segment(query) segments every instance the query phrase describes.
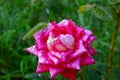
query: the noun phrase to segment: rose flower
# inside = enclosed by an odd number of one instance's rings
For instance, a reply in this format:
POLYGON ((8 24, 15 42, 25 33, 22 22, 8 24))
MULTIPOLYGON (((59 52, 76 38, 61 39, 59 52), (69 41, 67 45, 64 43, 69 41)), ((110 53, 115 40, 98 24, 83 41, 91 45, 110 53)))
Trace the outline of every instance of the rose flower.
POLYGON ((49 23, 47 28, 42 29, 35 33, 34 35, 35 41, 36 39, 36 44, 32 47, 25 49, 29 52, 33 54, 38 57, 38 63, 36 71, 36 73, 48 72, 49 70, 51 77, 52 78, 53 78, 59 74, 67 78, 71 78, 69 79, 74 80, 76 79, 76 72, 78 69, 79 71, 81 66, 85 66, 96 63, 92 57, 92 55, 96 53, 96 51, 91 47, 90 43, 96 39, 96 37, 92 36, 92 32, 90 30, 86 30, 82 27, 81 26, 77 26, 72 20, 63 20, 57 24, 56 22, 49 23))

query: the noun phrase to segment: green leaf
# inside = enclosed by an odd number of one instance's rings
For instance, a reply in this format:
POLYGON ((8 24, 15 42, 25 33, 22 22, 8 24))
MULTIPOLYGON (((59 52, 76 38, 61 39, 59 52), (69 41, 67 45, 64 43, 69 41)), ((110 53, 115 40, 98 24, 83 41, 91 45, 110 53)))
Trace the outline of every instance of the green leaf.
POLYGON ((31 37, 34 33, 42 28, 47 26, 49 24, 47 23, 39 23, 31 29, 23 38, 23 40, 25 40, 31 37))
POLYGON ((109 3, 111 4, 115 4, 120 3, 120 0, 110 0, 109 3))
POLYGON ((94 13, 96 17, 100 19, 105 21, 109 21, 113 19, 113 17, 111 9, 107 7, 100 6, 96 6, 93 10, 94 13))
POLYGON ((79 10, 77 11, 80 13, 82 13, 95 7, 97 5, 95 4, 90 5, 92 4, 86 4, 88 5, 84 5, 80 6, 79 10))

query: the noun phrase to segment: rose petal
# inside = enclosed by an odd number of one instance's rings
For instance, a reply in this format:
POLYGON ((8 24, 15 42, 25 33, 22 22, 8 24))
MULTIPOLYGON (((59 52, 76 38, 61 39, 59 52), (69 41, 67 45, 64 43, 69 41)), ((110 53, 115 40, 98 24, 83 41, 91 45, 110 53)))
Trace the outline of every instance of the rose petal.
POLYGON ((80 70, 80 58, 78 58, 76 59, 71 61, 67 64, 63 65, 66 67, 72 69, 80 70))
POLYGON ((61 73, 64 77, 70 78, 72 80, 76 80, 76 70, 72 69, 66 69, 65 71, 61 73))
POLYGON ((34 36, 34 37, 36 41, 36 46, 38 46, 38 48, 46 51, 48 50, 47 47, 46 42, 48 38, 48 36, 47 29, 43 30, 41 30, 35 33, 34 36))
MULTIPOLYGON (((57 22, 51 22, 53 23, 49 23, 48 27, 49 25, 49 32, 52 33, 53 36, 56 37, 60 35, 62 32, 62 34, 66 34, 68 33, 64 31, 63 33, 62 30, 56 23, 57 22)), ((63 27, 63 29, 64 29, 64 28, 63 27)))
POLYGON ((91 45, 89 44, 91 43, 97 38, 94 36, 92 36, 92 32, 89 30, 85 30, 85 33, 82 39, 83 39, 85 46, 91 45))
MULTIPOLYGON (((59 52, 51 51, 50 54, 54 56, 54 57, 58 59, 59 63, 63 63, 70 62, 68 60, 70 56, 71 53, 73 53, 73 50, 69 50, 66 52, 59 52)), ((54 60, 54 59, 53 58, 53 60, 54 60)))
POLYGON ((64 69, 65 68, 57 67, 50 66, 49 69, 51 77, 52 78, 54 78, 57 74, 61 73, 64 69))
POLYGON ((79 56, 80 56, 84 53, 87 52, 87 51, 84 45, 83 46, 83 41, 82 43, 81 39, 77 45, 77 47, 74 53, 72 54, 71 55, 72 58, 79 56))
POLYGON ((82 27, 76 26, 75 25, 74 37, 75 41, 77 42, 81 39, 84 34, 84 29, 82 27))
POLYGON ((49 64, 48 58, 46 54, 48 53, 41 51, 38 53, 38 62, 44 64, 49 64))
POLYGON ((89 36, 89 38, 87 40, 87 45, 91 45, 89 44, 95 40, 97 38, 93 36, 89 36))
POLYGON ((95 63, 94 59, 89 55, 91 54, 85 53, 80 57, 80 62, 81 60, 80 65, 80 66, 84 66, 88 65, 93 64, 95 63))
POLYGON ((64 45, 60 44, 55 44, 52 46, 53 50, 60 52, 68 51, 67 50, 67 49, 64 45))
POLYGON ((49 70, 48 65, 38 63, 36 71, 37 74, 43 72, 47 72, 49 70))
POLYGON ((35 45, 34 46, 27 48, 26 51, 31 53, 32 54, 36 56, 38 55, 38 50, 35 45))
POLYGON ((62 34, 63 33, 67 32, 65 33, 72 35, 73 35, 73 29, 70 29, 74 27, 71 26, 71 24, 76 26, 75 23, 72 22, 72 20, 67 20, 65 19, 58 23, 59 27, 60 26, 62 34))
MULTIPOLYGON (((55 63, 53 64, 51 63, 53 65, 55 65, 67 63, 71 62, 67 59, 69 59, 69 54, 71 53, 71 49, 70 51, 63 53, 65 52, 56 52, 52 51, 48 53, 48 56, 51 61, 55 63)), ((79 68, 77 67, 76 65, 77 69, 79 68)), ((44 59, 42 60, 44 61, 44 59)), ((45 63, 46 62, 44 62, 44 63, 45 63)), ((49 64, 50 64, 50 63, 49 63, 49 64)))
POLYGON ((88 52, 89 50, 90 55, 94 55, 96 52, 96 51, 93 47, 89 46, 87 48, 88 52))
POLYGON ((68 26, 69 22, 69 21, 65 19, 63 20, 57 24, 60 26, 68 26))
POLYGON ((65 45, 65 47, 67 47, 69 49, 73 49, 75 47, 73 46, 75 42, 74 43, 74 39, 72 35, 66 34, 67 35, 62 35, 60 36, 60 40, 63 45, 65 45))
POLYGON ((49 59, 50 59, 55 63, 53 64, 58 64, 59 62, 59 60, 56 56, 52 55, 49 51, 48 55, 49 59))
POLYGON ((67 20, 65 19, 58 23, 58 25, 59 25, 61 29, 59 30, 63 30, 60 32, 63 32, 59 34, 63 34, 64 31, 64 33, 67 32, 66 34, 68 34, 73 35, 73 36, 76 42, 77 41, 80 39, 81 36, 82 38, 84 30, 83 28, 76 25, 72 20, 67 20))
POLYGON ((56 57, 60 59, 62 56, 63 55, 59 52, 51 51, 50 53, 56 57))
POLYGON ((92 31, 88 30, 85 30, 85 34, 83 38, 84 42, 85 41, 89 38, 88 37, 92 35, 92 31))

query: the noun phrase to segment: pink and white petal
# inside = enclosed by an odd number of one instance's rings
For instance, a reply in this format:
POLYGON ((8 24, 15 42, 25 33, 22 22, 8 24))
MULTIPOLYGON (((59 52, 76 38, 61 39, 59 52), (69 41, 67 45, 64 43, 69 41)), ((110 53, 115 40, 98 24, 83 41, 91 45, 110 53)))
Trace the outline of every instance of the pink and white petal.
POLYGON ((53 61, 55 63, 53 64, 57 64, 60 63, 59 59, 55 56, 50 53, 52 52, 49 52, 48 55, 49 59, 53 61))
POLYGON ((96 54, 96 51, 93 47, 89 46, 87 48, 88 52, 89 50, 90 55, 92 55, 96 54))
POLYGON ((49 66, 45 64, 38 63, 36 71, 37 74, 44 72, 50 71, 49 70, 48 66, 49 68, 49 66))
POLYGON ((90 45, 90 43, 91 43, 97 38, 94 36, 92 36, 92 31, 88 30, 85 30, 85 34, 83 35, 82 39, 84 42, 85 47, 86 46, 90 45))
POLYGON ((84 53, 87 52, 87 51, 84 45, 83 44, 83 43, 80 39, 77 45, 77 48, 73 54, 71 54, 71 56, 72 58, 80 56, 84 53))
POLYGON ((34 44, 34 46, 27 48, 26 51, 36 56, 37 56, 39 51, 38 50, 36 46, 34 44))
POLYGON ((93 64, 95 63, 94 59, 91 57, 89 53, 84 53, 80 58, 80 62, 81 60, 80 65, 80 66, 84 66, 88 65, 93 64))
POLYGON ((47 53, 41 51, 41 52, 38 53, 38 63, 45 64, 49 64, 48 57, 47 57, 47 53), (45 53, 46 55, 44 55, 45 53))
POLYGON ((44 56, 38 57, 39 61, 37 62, 44 64, 48 64, 48 62, 44 56))
MULTIPOLYGON (((69 57, 72 52, 73 54, 73 50, 69 50, 66 52, 59 52, 51 51, 50 54, 54 56, 54 57, 58 59, 59 63, 62 63, 67 62, 69 57)), ((53 60, 54 60, 54 59, 53 58, 53 60)), ((56 60, 56 59, 55 58, 55 60, 56 60)), ((57 63, 58 63, 58 62, 57 61, 57 63)))
POLYGON ((61 29, 63 27, 64 28, 63 31, 66 32, 68 32, 66 33, 72 35, 75 39, 76 43, 80 38, 81 37, 82 37, 84 30, 83 28, 78 26, 71 20, 64 20, 59 23, 57 24, 61 26, 61 29))
POLYGON ((35 33, 34 36, 34 37, 36 41, 36 46, 38 46, 38 48, 43 50, 47 50, 47 47, 46 42, 48 38, 48 33, 46 28, 45 30, 41 30, 35 33))
POLYGON ((90 35, 91 37, 92 35, 92 31, 88 30, 85 30, 84 32, 83 39, 82 37, 83 41, 87 41, 90 35))
POLYGON ((64 77, 69 78, 71 79, 69 80, 76 80, 76 70, 72 69, 67 69, 61 73, 64 77))
POLYGON ((73 35, 73 28, 72 30, 74 24, 76 27, 75 23, 72 22, 72 20, 67 20, 65 19, 63 20, 59 23, 58 24, 62 31, 62 33, 66 32, 68 34, 73 35))
POLYGON ((77 42, 83 37, 84 33, 84 29, 82 27, 78 26, 74 28, 74 34, 73 32, 75 40, 77 42))
POLYGON ((52 78, 53 78, 63 71, 64 69, 65 68, 51 66, 50 65, 49 69, 51 77, 52 78))
POLYGON ((63 52, 67 51, 67 48, 62 44, 56 43, 52 45, 52 49, 55 51, 59 52, 63 52))
POLYGON ((87 46, 91 44, 89 43, 92 43, 96 38, 96 37, 91 35, 91 37, 90 35, 86 42, 87 44, 87 46))
POLYGON ((53 23, 49 23, 48 28, 49 28, 49 32, 52 33, 53 36, 56 37, 60 35, 61 33, 61 29, 57 24, 56 22, 51 22, 53 23))
POLYGON ((80 70, 80 58, 77 58, 71 61, 67 64, 64 65, 64 67, 72 69, 80 70))
POLYGON ((92 35, 92 31, 89 30, 85 30, 85 34, 89 36, 92 35))
POLYGON ((59 52, 51 51, 50 53, 54 56, 58 58, 61 58, 62 57, 61 52, 59 52))
POLYGON ((68 49, 74 49, 74 42, 75 44, 74 37, 73 36, 68 34, 64 35, 61 34, 59 38, 59 39, 61 43, 62 44, 68 49))
POLYGON ((76 28, 76 24, 71 20, 67 20, 65 19, 63 20, 57 24, 54 23, 56 22, 52 23, 54 26, 54 28, 52 27, 53 30, 51 31, 58 36, 58 35, 63 34, 68 34, 73 35, 74 32, 77 32, 73 30, 76 28))
POLYGON ((59 26, 63 26, 61 25, 67 26, 69 22, 70 21, 65 19, 58 23, 59 26))

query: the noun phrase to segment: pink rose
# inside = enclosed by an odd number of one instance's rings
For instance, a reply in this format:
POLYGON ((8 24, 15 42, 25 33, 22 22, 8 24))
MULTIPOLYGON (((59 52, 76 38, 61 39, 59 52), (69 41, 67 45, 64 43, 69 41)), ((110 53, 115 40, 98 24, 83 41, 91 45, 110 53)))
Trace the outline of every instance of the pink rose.
POLYGON ((57 24, 56 22, 49 23, 48 27, 39 31, 34 34, 34 37, 36 41, 36 44, 32 47, 25 49, 29 52, 37 56, 38 56, 38 63, 36 71, 36 73, 40 73, 49 71, 52 79, 53 78, 57 75, 60 74, 61 74, 65 77, 72 79, 70 80, 75 80, 76 78, 76 70, 80 70, 81 65, 82 66, 85 66, 96 63, 92 57, 92 55, 96 53, 96 51, 90 46, 91 42, 95 40, 95 38, 96 37, 92 36, 92 32, 89 30, 85 30, 85 29, 81 27, 76 25, 72 20, 64 20, 57 24))

